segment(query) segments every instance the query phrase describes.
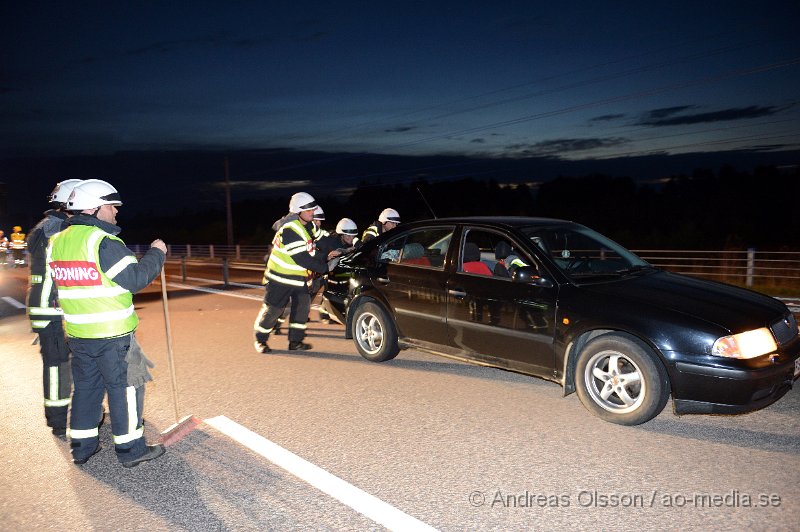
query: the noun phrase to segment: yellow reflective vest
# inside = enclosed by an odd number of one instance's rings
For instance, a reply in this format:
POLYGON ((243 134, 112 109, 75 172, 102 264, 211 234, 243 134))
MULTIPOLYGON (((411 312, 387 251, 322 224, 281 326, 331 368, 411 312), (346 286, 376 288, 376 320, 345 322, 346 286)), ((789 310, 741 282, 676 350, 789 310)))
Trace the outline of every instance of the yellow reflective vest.
POLYGON ((137 262, 135 256, 126 256, 106 271, 102 270, 99 263, 99 248, 103 237, 123 241, 95 226, 74 225, 51 237, 47 252, 47 259, 54 282, 58 290, 58 298, 64 317, 66 334, 71 337, 82 338, 110 338, 125 335, 135 330, 138 324, 138 318, 134 310, 131 292, 114 282, 113 278, 130 264, 137 262))
POLYGON ((268 260, 265 275, 269 282, 277 282, 283 284, 300 287, 305 286, 311 272, 296 263, 293 257, 300 253, 308 253, 313 257, 315 253, 314 239, 309 233, 301 220, 296 219, 286 223, 278 229, 274 238, 272 251, 268 260))

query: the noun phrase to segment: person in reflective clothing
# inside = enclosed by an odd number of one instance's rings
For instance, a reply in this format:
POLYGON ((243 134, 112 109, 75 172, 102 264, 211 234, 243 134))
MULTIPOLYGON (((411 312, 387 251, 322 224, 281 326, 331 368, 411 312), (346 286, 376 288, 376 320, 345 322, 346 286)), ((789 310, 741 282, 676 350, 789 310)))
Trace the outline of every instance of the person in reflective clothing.
POLYGON ((65 228, 67 219, 71 216, 66 212, 66 202, 73 189, 82 180, 68 179, 57 184, 48 198, 53 208, 44 213, 44 218, 33 227, 28 236, 28 247, 30 258, 30 278, 26 301, 27 311, 32 330, 37 333, 43 365, 43 382, 44 410, 47 425, 56 436, 66 435, 67 418, 72 386, 70 363, 70 352, 65 339, 61 311, 57 304, 56 291, 51 277, 47 275, 46 254, 48 239, 65 228))
POLYGON ((69 220, 67 228, 51 237, 47 250, 48 265, 58 291, 58 300, 64 314, 65 329, 72 354, 73 397, 68 434, 71 440, 73 462, 84 465, 99 449, 99 426, 101 422, 103 398, 107 392, 116 456, 124 467, 133 467, 164 454, 163 445, 146 445, 144 437, 142 413, 145 382, 152 379, 146 367, 153 365, 145 358, 134 337, 138 322, 131 295, 149 285, 160 272, 166 257, 166 244, 157 238, 139 261, 117 235, 121 230, 116 224, 117 206, 122 204, 117 190, 105 181, 90 179, 76 186, 68 200, 67 209, 75 215, 69 220))
POLYGON ((27 248, 26 235, 22 230, 22 226, 14 226, 13 231, 10 236, 10 241, 8 246, 12 253, 14 262, 14 267, 25 267, 25 252, 27 248))
POLYGON ((362 236, 362 241, 365 243, 385 232, 395 228, 400 222, 400 215, 395 209, 387 208, 381 212, 377 221, 373 222, 364 232, 362 236))
POLYGON ((313 348, 310 344, 303 342, 310 308, 310 295, 307 283, 312 272, 327 273, 327 264, 324 257, 317 256, 313 233, 313 217, 317 204, 312 195, 300 191, 292 196, 289 206, 290 213, 275 223, 276 233, 272 243, 272 249, 267 263, 265 276, 268 280, 265 292, 264 302, 254 324, 255 341, 254 346, 256 351, 260 353, 272 352, 267 343, 269 336, 274 330, 280 316, 287 304, 291 301, 288 331, 289 350, 307 350, 313 348))

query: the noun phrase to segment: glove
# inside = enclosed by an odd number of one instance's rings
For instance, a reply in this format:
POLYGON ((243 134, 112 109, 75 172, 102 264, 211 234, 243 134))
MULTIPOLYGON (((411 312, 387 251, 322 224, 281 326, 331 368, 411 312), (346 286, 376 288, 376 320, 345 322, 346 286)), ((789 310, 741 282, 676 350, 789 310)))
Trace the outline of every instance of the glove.
POLYGON ((135 335, 131 334, 131 340, 129 349, 125 359, 128 365, 127 377, 128 385, 137 388, 154 379, 148 369, 156 367, 145 355, 135 338, 135 335))

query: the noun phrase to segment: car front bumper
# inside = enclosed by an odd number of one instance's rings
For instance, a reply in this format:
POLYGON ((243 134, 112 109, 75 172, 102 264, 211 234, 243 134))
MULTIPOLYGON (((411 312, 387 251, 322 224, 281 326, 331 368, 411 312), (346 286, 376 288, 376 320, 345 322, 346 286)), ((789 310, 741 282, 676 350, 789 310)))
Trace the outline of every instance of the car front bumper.
POLYGON ((724 367, 699 363, 692 357, 676 357, 668 368, 672 389, 675 414, 699 413, 706 414, 731 414, 747 412, 763 408, 777 401, 791 389, 795 380, 795 362, 800 356, 800 342, 795 342, 794 349, 779 355, 773 359, 767 357, 760 363, 753 362, 751 367, 724 367))

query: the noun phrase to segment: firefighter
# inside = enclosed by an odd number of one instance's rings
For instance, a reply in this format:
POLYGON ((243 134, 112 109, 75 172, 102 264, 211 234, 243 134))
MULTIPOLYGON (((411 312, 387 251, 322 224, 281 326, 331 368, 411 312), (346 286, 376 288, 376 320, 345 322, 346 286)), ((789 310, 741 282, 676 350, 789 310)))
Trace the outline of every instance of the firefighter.
POLYGON ((313 236, 316 241, 321 238, 329 236, 331 234, 329 232, 321 227, 326 218, 325 217, 324 210, 318 205, 314 211, 313 222, 314 226, 313 231, 313 236))
MULTIPOLYGON (((354 221, 348 218, 342 218, 337 224, 335 233, 326 238, 319 241, 318 246, 321 251, 330 251, 339 249, 344 254, 358 248, 361 244, 357 236, 358 232, 357 226, 354 221)), ((340 277, 331 276, 333 271, 338 262, 339 257, 333 257, 329 262, 329 271, 324 284, 337 286, 348 282, 349 277, 345 274, 340 274, 340 277)), ((320 308, 320 314, 330 317, 329 313, 326 310, 327 302, 324 298, 320 308)))
POLYGON ((256 351, 260 353, 272 352, 267 343, 269 336, 274 330, 279 317, 291 299, 291 305, 288 330, 288 350, 309 350, 313 346, 304 342, 306 325, 310 306, 310 298, 307 282, 311 273, 315 272, 323 274, 327 272, 327 262, 316 253, 313 235, 313 222, 314 212, 317 205, 313 196, 304 192, 298 192, 292 196, 289 205, 290 213, 279 220, 273 226, 276 231, 266 269, 267 284, 263 303, 254 323, 255 340, 254 345, 256 351))
POLYGON ((6 266, 7 262, 7 258, 9 241, 4 232, 0 229, 0 265, 6 266))
POLYGON ((66 221, 70 216, 66 211, 67 200, 73 189, 82 180, 76 179, 69 179, 56 184, 48 199, 53 208, 44 213, 44 217, 30 232, 27 240, 30 257, 30 280, 26 302, 28 315, 32 330, 38 334, 39 343, 43 366, 44 411, 47 425, 55 436, 62 436, 66 434, 68 408, 69 407, 72 383, 70 365, 70 352, 65 339, 61 312, 56 299, 56 291, 46 265, 46 251, 48 239, 66 227, 66 221))
POLYGON ((497 261, 493 270, 493 275, 499 277, 512 277, 515 270, 520 267, 529 266, 523 261, 522 261, 510 244, 505 241, 500 241, 495 247, 495 257, 497 261))
POLYGON ((85 464, 99 449, 99 427, 103 414, 103 399, 107 392, 116 457, 127 469, 160 457, 165 451, 163 445, 149 445, 145 443, 142 413, 146 381, 152 380, 147 367, 152 365, 143 354, 134 336, 138 323, 131 296, 150 284, 160 272, 166 257, 166 245, 159 239, 152 242, 149 249, 139 261, 118 236, 121 230, 116 224, 117 207, 122 204, 118 191, 105 181, 90 178, 74 188, 68 200, 67 208, 74 216, 69 220, 67 228, 51 237, 47 250, 47 259, 58 293, 58 300, 63 312, 68 343, 72 353, 72 372, 74 389, 72 397, 69 434, 74 464, 85 464))
POLYGON ((316 244, 319 252, 324 256, 329 255, 332 251, 339 250, 342 254, 353 250, 360 242, 357 237, 357 227, 354 221, 348 218, 342 218, 337 224, 335 233, 329 235, 318 240, 316 244))
MULTIPOLYGON (((338 256, 353 250, 357 240, 357 226, 350 218, 343 218, 337 224, 335 233, 322 237, 316 241, 317 251, 321 256, 328 257, 336 257, 329 261, 328 267, 331 271, 338 261, 338 256)), ((328 281, 328 275, 323 276, 322 275, 314 277, 310 290, 312 301, 320 291, 326 288, 328 281)), ((321 323, 330 323, 330 315, 321 305, 318 310, 321 323)))
POLYGON ((12 234, 10 236, 10 240, 9 247, 12 252, 15 268, 25 266, 25 251, 27 247, 26 234, 22 232, 21 226, 14 226, 12 234))
POLYGON ((395 209, 387 208, 380 213, 378 220, 367 228, 362 236, 362 241, 365 243, 383 233, 395 228, 400 222, 400 215, 395 209))

